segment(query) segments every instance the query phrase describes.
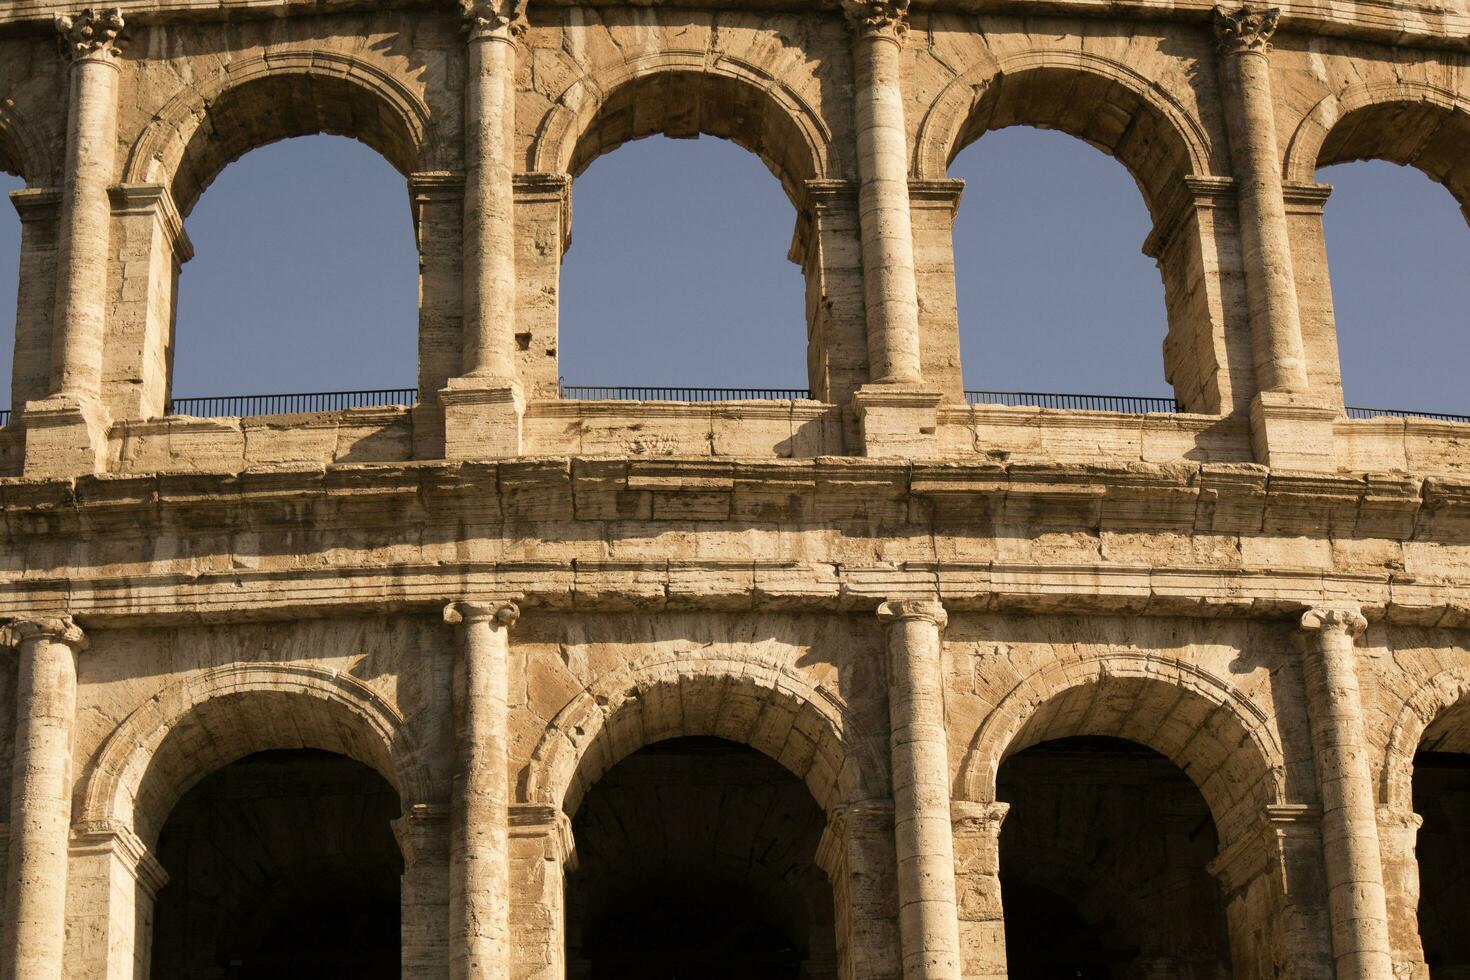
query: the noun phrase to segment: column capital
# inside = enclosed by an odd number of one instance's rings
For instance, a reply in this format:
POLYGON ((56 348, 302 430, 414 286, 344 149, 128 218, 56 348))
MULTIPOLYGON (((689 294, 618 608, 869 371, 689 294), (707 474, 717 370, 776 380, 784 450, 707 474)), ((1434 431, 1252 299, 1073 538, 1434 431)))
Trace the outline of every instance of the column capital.
POLYGON ((105 8, 85 8, 74 15, 56 15, 54 24, 60 34, 64 52, 75 62, 88 61, 115 63, 122 46, 120 36, 125 24, 119 7, 105 8))
POLYGON ((70 646, 75 653, 87 649, 88 642, 84 632, 68 614, 56 617, 44 617, 11 621, 0 628, 0 645, 16 646, 35 639, 47 639, 70 646))
POLYGON ((1279 8, 1263 8, 1243 5, 1236 8, 1218 6, 1214 8, 1212 19, 1213 33, 1217 49, 1223 54, 1235 54, 1267 51, 1279 20, 1280 12, 1279 8))
POLYGON ((941 630, 947 625, 947 614, 943 606, 938 600, 926 599, 900 599, 885 602, 878 607, 877 616, 881 622, 890 623, 916 619, 927 620, 934 623, 941 630))
POLYGON ((449 603, 444 607, 443 618, 446 623, 469 625, 485 622, 508 629, 518 621, 520 614, 519 606, 515 602, 506 600, 462 600, 449 603))
POLYGON ((986 803, 953 799, 950 804, 951 820, 954 836, 959 837, 981 837, 989 839, 998 839, 1005 818, 1010 808, 1010 803, 995 801, 986 803))
POLYGON ((1349 603, 1326 605, 1307 610, 1301 617, 1300 627, 1303 632, 1327 634, 1332 633, 1341 633, 1350 637, 1355 637, 1363 633, 1368 625, 1358 605, 1349 603))
POLYGON ((524 35, 527 29, 526 11, 526 0, 458 0, 465 31, 471 40, 498 40, 515 41, 524 35))
POLYGON ((907 35, 909 0, 843 0, 843 10, 850 27, 858 38, 881 37, 902 43, 907 35))

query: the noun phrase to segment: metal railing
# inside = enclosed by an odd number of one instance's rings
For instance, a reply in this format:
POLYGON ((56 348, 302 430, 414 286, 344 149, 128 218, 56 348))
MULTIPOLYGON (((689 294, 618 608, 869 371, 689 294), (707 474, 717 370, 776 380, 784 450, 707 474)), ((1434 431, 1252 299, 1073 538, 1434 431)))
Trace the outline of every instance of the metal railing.
POLYGON ((641 401, 708 402, 747 400, 810 400, 811 394, 808 389, 780 388, 709 388, 675 387, 581 386, 561 385, 559 389, 559 397, 570 400, 618 400, 641 401))
POLYGON ((1180 410, 1176 399, 1167 397, 1069 394, 1063 393, 1018 392, 968 390, 964 392, 967 405, 994 405, 1051 409, 1099 411, 1134 414, 1161 413, 1175 413, 1180 410))
POLYGON ((1450 414, 1403 410, 1354 407, 1348 407, 1346 411, 1349 419, 1369 419, 1382 417, 1403 418, 1416 418, 1443 421, 1458 422, 1470 422, 1470 416, 1450 414))
POLYGON ((403 406, 413 406, 417 400, 417 388, 398 388, 371 390, 173 398, 166 407, 166 414, 202 417, 237 417, 337 411, 353 408, 403 406))

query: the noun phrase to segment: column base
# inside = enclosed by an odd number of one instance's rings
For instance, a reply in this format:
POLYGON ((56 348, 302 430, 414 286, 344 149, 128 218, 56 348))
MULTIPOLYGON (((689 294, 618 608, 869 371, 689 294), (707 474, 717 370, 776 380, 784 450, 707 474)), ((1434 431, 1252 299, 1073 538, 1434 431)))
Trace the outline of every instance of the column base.
POLYGON ((25 444, 23 475, 29 478, 56 478, 77 476, 103 472, 106 467, 110 416, 97 400, 69 395, 56 395, 40 400, 27 402, 21 415, 25 444))
POLYGON ((1334 425, 1341 414, 1337 407, 1323 405, 1303 395, 1274 391, 1262 391, 1257 394, 1251 405, 1251 427, 1253 451, 1257 462, 1275 468, 1315 471, 1335 471, 1337 467, 1333 438, 1334 425))
POLYGON ((444 418, 444 459, 481 459, 519 456, 522 451, 522 427, 525 405, 519 382, 471 376, 451 379, 438 395, 444 418))
POLYGON ((862 387, 854 394, 853 401, 860 423, 864 456, 869 457, 938 456, 937 411, 943 393, 936 389, 894 385, 870 384, 862 387))

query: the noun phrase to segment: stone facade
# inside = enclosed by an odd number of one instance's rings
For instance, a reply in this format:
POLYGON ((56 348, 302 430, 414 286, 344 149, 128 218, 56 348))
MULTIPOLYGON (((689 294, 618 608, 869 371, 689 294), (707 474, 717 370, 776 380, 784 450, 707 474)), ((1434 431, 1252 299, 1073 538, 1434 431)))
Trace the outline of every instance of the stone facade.
POLYGON ((0 167, 25 179, 12 423, 0 431, 0 609, 11 654, 0 661, 1 980, 319 975, 491 978, 763 976, 858 980, 1024 977, 1451 978, 1468 976, 1470 729, 1470 426, 1417 419, 1347 420, 1342 409, 1317 167, 1370 156, 1418 166, 1470 205, 1470 12, 1460 4, 1297 3, 1266 11, 1144 0, 593 3, 470 0, 454 5, 147 0, 90 11, 0 0, 0 167), (165 415, 186 216, 223 166, 263 142, 319 131, 360 138, 404 173, 421 256, 417 405, 241 420, 165 415), (602 152, 653 133, 723 136, 760 155, 793 202, 792 257, 806 277, 811 400, 702 404, 559 400, 556 380, 558 267, 570 240, 575 177, 602 152), (1062 129, 1112 154, 1138 179, 1168 303, 1162 362, 1185 413, 1141 416, 963 404, 950 230, 962 187, 944 174, 954 153, 992 129, 1021 124, 1062 129))

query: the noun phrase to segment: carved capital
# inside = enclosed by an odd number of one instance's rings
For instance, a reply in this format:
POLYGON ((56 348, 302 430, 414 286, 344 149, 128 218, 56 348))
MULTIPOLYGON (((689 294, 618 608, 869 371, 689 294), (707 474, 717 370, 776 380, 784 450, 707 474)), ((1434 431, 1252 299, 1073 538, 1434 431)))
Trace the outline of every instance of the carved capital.
POLYGON ((75 61, 93 59, 111 62, 117 60, 122 44, 120 36, 125 24, 119 7, 106 8, 85 8, 75 15, 58 15, 55 19, 55 25, 60 34, 63 49, 75 61))
POLYGON ((1276 8, 1257 8, 1244 5, 1237 8, 1216 7, 1213 12, 1213 30, 1217 48, 1221 53, 1231 54, 1255 51, 1263 52, 1269 49, 1269 42, 1276 29, 1281 11, 1276 8))
POLYGON ((1343 604, 1314 608, 1305 612, 1301 619, 1301 630, 1310 633, 1341 633, 1350 637, 1356 637, 1366 630, 1367 623, 1358 606, 1351 604, 1343 604))
POLYGON ((903 599, 888 601, 879 606, 877 613, 880 622, 889 623, 917 619, 927 620, 935 624, 941 630, 947 625, 947 614, 940 601, 925 599, 903 599))
POLYGON ((71 646, 75 652, 81 652, 87 648, 87 639, 82 629, 68 616, 19 620, 6 624, 0 634, 0 642, 13 647, 35 640, 44 639, 71 646))
POLYGON ((843 9, 849 25, 858 37, 884 36, 901 41, 907 36, 909 0, 843 0, 843 9))
POLYGON ((465 30, 471 39, 486 39, 490 38, 517 39, 523 36, 528 28, 525 14, 526 0, 458 0, 465 30))
POLYGON ((450 603, 444 607, 443 615, 444 621, 453 624, 473 625, 479 623, 488 622, 491 626, 508 629, 516 623, 520 615, 520 609, 516 603, 509 601, 459 601, 450 603))

